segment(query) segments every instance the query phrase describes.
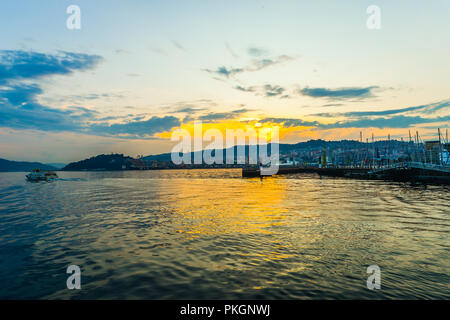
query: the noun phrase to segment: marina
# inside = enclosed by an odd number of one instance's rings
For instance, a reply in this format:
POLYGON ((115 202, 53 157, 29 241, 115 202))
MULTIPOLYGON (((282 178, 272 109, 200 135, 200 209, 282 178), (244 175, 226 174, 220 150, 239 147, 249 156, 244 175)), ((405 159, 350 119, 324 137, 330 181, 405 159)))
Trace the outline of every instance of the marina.
MULTIPOLYGON (((318 164, 314 165, 295 165, 295 161, 291 161, 291 165, 280 165, 275 175, 280 175, 302 173, 315 173, 320 176, 378 180, 404 181, 446 184, 450 184, 450 162, 449 158, 450 150, 450 145, 448 137, 448 130, 445 138, 442 137, 440 129, 438 129, 439 140, 435 140, 422 142, 417 131, 413 142, 411 134, 409 134, 410 141, 408 146, 404 151, 404 156, 396 158, 392 156, 390 135, 388 142, 388 147, 384 156, 375 156, 380 152, 375 147, 374 142, 370 147, 368 142, 355 152, 360 155, 352 161, 347 161, 349 165, 343 165, 334 160, 338 158, 329 152, 324 148, 320 156, 318 164)), ((242 168, 242 177, 247 178, 262 176, 259 168, 255 166, 247 166, 242 168)), ((362 133, 360 139, 362 143, 362 133)))

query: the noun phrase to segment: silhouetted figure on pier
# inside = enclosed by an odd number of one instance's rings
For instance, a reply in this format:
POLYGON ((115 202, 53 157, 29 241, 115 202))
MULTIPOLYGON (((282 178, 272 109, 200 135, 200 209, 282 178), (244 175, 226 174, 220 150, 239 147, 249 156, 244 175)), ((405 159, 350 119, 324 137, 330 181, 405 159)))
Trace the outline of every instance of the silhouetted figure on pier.
POLYGON ((262 174, 263 169, 262 162, 259 163, 259 169, 260 179, 262 182, 263 178, 263 172, 262 174))

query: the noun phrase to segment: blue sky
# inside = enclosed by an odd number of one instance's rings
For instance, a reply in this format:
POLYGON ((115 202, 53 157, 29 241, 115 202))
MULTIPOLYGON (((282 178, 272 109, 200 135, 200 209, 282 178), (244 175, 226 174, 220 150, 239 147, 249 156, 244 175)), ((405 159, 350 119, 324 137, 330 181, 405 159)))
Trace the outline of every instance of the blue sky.
POLYGON ((358 139, 360 130, 366 135, 408 137, 408 130, 418 130, 423 137, 433 137, 438 127, 449 128, 450 74, 449 59, 450 1, 437 0, 431 5, 423 1, 241 1, 107 1, 3 1, 0 5, 0 156, 8 159, 69 162, 104 152, 121 152, 132 155, 169 152, 172 144, 166 133, 197 120, 220 124, 254 121, 279 124, 286 128, 282 141, 291 143, 315 138, 336 139, 358 139), (73 3, 81 8, 81 30, 66 29, 66 8, 73 3), (366 25, 368 6, 374 4, 381 8, 381 30, 369 30, 366 25))

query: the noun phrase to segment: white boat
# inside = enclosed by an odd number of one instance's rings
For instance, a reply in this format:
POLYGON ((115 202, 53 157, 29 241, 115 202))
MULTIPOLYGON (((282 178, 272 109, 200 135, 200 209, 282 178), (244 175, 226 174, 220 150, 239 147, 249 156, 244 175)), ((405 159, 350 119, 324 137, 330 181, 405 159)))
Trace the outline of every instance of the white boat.
POLYGON ((58 177, 56 173, 52 171, 48 171, 40 169, 33 169, 30 173, 26 175, 26 177, 28 181, 47 181, 57 179, 58 177))

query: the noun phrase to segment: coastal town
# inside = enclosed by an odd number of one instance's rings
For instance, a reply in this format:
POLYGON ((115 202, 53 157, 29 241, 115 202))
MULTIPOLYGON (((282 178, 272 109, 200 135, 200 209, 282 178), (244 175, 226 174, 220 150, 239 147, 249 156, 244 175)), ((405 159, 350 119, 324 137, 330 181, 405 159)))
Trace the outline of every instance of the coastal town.
MULTIPOLYGON (((311 140, 294 144, 279 144, 279 167, 364 167, 377 168, 398 163, 415 162, 446 166, 450 166, 450 144, 447 138, 433 140, 421 141, 418 139, 408 141, 389 139, 384 140, 367 142, 352 140, 331 141, 317 140, 311 140)), ((120 154, 99 155, 94 157, 67 165, 61 170, 74 171, 131 170, 140 170, 206 168, 241 168, 251 165, 248 159, 249 147, 245 146, 246 159, 243 161, 237 157, 236 145, 233 149, 234 163, 195 164, 191 163, 184 163, 177 165, 172 162, 170 153, 156 155, 131 157, 120 154)), ((226 148, 215 152, 227 153, 226 148)), ((190 158, 195 157, 192 152, 190 158)))

